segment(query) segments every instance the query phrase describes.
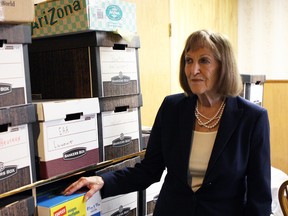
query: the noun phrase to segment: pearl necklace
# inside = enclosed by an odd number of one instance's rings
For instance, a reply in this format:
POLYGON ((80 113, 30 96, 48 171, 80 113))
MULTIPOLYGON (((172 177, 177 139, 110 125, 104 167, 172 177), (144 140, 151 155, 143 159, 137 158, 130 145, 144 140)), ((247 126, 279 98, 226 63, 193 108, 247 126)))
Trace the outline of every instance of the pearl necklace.
POLYGON ((224 99, 220 106, 218 110, 215 115, 211 118, 209 118, 199 112, 198 107, 198 102, 197 102, 195 110, 195 117, 197 118, 197 122, 200 126, 204 126, 206 128, 211 129, 215 127, 219 124, 221 118, 226 104, 225 101, 224 99), (204 122, 200 119, 200 116, 208 121, 204 122), (215 121, 212 125, 210 124, 214 121, 215 121))

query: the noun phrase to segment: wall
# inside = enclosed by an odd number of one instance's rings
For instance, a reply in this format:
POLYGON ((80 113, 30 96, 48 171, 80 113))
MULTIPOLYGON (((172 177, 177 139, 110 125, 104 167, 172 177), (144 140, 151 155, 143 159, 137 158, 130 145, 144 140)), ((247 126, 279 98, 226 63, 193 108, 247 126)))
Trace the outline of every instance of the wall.
POLYGON ((205 28, 222 33, 229 37, 236 55, 237 51, 238 31, 238 0, 207 0, 203 1, 195 0, 171 0, 170 13, 172 26, 171 49, 171 93, 182 91, 179 85, 178 78, 178 73, 179 61, 181 53, 183 49, 186 38, 194 31, 205 28))
POLYGON ((140 82, 142 94, 143 94, 143 106, 141 109, 142 125, 151 126, 153 123, 158 109, 162 101, 164 96, 170 94, 170 49, 169 26, 169 0, 125 0, 127 1, 136 3, 136 8, 137 30, 140 40, 141 46, 139 50, 140 82))
POLYGON ((288 65, 287 61, 288 51, 288 42, 287 44, 288 32, 287 26, 288 20, 288 0, 240 0, 238 6, 238 21, 239 25, 238 32, 238 55, 239 69, 241 73, 250 74, 265 74, 267 81, 264 85, 264 93, 263 106, 268 109, 271 129, 271 153, 272 165, 288 173, 288 135, 287 131, 288 127, 286 123, 288 116, 287 112, 288 108, 287 100, 288 84, 288 65))
POLYGON ((238 21, 239 25, 238 32, 238 44, 239 68, 241 73, 256 74, 265 74, 268 80, 274 79, 277 80, 284 79, 288 79, 288 63, 287 65, 288 47, 287 39, 288 37, 288 30, 287 26, 288 20, 288 0, 241 0, 239 3, 239 15, 238 21))
POLYGON ((267 108, 270 122, 271 142, 271 157, 272 165, 277 168, 282 170, 288 174, 288 165, 287 167, 288 161, 288 126, 287 122, 288 118, 288 102, 287 98, 288 86, 288 80, 271 80, 264 83, 264 90, 263 107, 267 108))

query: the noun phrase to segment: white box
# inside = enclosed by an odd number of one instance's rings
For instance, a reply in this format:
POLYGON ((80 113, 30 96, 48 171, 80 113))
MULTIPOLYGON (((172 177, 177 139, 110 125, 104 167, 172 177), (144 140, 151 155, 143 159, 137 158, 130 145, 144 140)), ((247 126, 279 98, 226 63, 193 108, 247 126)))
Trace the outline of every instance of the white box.
POLYGON ((79 169, 91 165, 97 164, 99 161, 99 154, 97 117, 97 113, 99 113, 99 103, 98 98, 89 98, 85 99, 76 99, 35 103, 37 106, 37 112, 40 131, 37 142, 38 146, 38 152, 40 159, 40 178, 47 178, 67 172, 79 169))
POLYGON ((137 192, 134 192, 123 195, 115 196, 103 199, 102 198, 101 211, 101 216, 126 215, 132 216, 136 216, 138 215, 137 202, 137 192))
POLYGON ((34 171, 34 167, 31 163, 31 157, 35 157, 31 154, 30 147, 33 146, 31 142, 33 137, 29 137, 31 130, 30 124, 35 121, 35 107, 31 104, 27 104, 19 106, 4 107, 0 108, 0 194, 32 183, 34 171))
POLYGON ((25 70, 23 52, 23 44, 4 44, 0 49, 0 106, 9 106, 23 104, 27 103, 26 85, 25 70))
POLYGON ((100 55, 101 78, 102 84, 102 91, 104 97, 113 96, 133 94, 137 94, 140 92, 139 87, 139 75, 138 71, 136 49, 134 48, 125 48, 125 50, 121 50, 113 49, 113 47, 99 47, 100 55))
POLYGON ((103 159, 108 160, 120 157, 134 153, 140 151, 140 145, 139 116, 139 112, 138 108, 129 108, 125 111, 120 112, 110 111, 101 112, 101 123, 102 137, 101 141, 103 149, 103 159))

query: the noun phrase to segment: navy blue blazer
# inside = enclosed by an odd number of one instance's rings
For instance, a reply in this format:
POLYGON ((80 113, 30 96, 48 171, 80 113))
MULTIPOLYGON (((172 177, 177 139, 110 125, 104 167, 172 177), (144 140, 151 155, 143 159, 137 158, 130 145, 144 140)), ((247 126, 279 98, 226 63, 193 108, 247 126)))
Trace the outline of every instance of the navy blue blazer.
POLYGON ((133 168, 127 168, 102 175, 105 183, 101 191, 102 198, 106 197, 145 189, 151 184, 160 180, 163 170, 167 167, 167 174, 155 207, 154 216, 269 216, 271 211, 270 162, 270 142, 268 113, 264 108, 254 104, 240 97, 228 97, 225 109, 221 119, 215 142, 204 179, 203 184, 197 191, 193 192, 188 182, 189 172, 189 159, 195 119, 194 113, 197 97, 192 95, 188 97, 183 94, 175 94, 165 98, 157 114, 150 136, 144 159, 133 168))

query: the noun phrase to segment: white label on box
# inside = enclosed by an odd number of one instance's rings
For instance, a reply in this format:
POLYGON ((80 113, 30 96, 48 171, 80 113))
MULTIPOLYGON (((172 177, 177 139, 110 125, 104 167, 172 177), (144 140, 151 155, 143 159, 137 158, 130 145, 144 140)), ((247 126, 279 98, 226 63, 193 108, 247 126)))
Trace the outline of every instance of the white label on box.
POLYGON ((99 191, 95 193, 91 198, 86 201, 86 216, 97 216, 99 214, 100 216, 101 208, 101 196, 99 191))
POLYGON ((0 162, 4 162, 7 165, 17 165, 19 169, 20 168, 24 167, 29 166, 31 165, 30 154, 29 140, 28 133, 28 127, 25 123, 25 125, 22 125, 13 127, 9 127, 7 132, 2 132, 0 138, 0 149, 1 155, 0 162))
POLYGON ((98 148, 98 138, 97 119, 96 114, 92 114, 87 116, 83 116, 78 120, 74 120, 66 122, 64 119, 45 122, 40 123, 42 132, 39 137, 38 142, 41 146, 38 146, 39 150, 39 156, 41 157, 41 161, 46 161, 60 158, 65 157, 64 153, 70 150, 72 151, 78 148, 81 152, 84 148, 87 152, 89 150, 98 148))
POLYGON ((120 212, 124 213, 122 215, 130 215, 127 213, 134 209, 136 209, 136 216, 137 214, 137 192, 133 192, 128 194, 110 197, 108 198, 102 199, 102 207, 101 216, 119 215, 121 215, 120 213, 120 212), (119 214, 116 213, 118 212, 119 214))
POLYGON ((103 142, 104 146, 110 145, 118 138, 123 135, 127 137, 131 137, 131 139, 139 139, 139 125, 138 112, 137 108, 133 108, 131 112, 130 110, 123 112, 102 112, 103 142))
POLYGON ((127 48, 124 50, 115 50, 114 51, 112 47, 100 47, 100 59, 101 71, 102 81, 111 81, 113 84, 113 78, 116 79, 116 78, 120 79, 121 77, 125 76, 126 80, 130 79, 131 80, 138 80, 136 53, 135 48, 127 48))

